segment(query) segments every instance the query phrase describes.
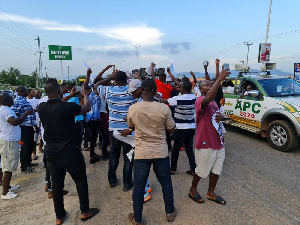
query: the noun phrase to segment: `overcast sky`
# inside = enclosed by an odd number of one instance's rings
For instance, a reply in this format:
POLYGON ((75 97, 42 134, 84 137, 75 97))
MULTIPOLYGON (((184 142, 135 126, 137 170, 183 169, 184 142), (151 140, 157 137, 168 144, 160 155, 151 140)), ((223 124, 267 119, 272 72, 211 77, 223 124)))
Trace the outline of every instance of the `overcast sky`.
MULTIPOLYGON (((203 1, 205 0, 141 1, 125 0, 97 1, 61 1, 53 0, 49 1, 31 0, 1 0, 0 9, 0 70, 5 70, 11 67, 19 68, 23 74, 29 74, 34 71, 38 63, 38 56, 34 54, 38 50, 35 38, 40 37, 43 63, 43 74, 47 73, 52 77, 60 77, 60 61, 49 61, 48 45, 61 45, 72 46, 73 56, 73 61, 63 61, 63 73, 66 80, 69 65, 70 79, 87 71, 82 62, 87 63, 92 69, 94 74, 99 73, 107 64, 115 64, 118 69, 130 71, 138 67, 148 67, 151 61, 156 62, 158 67, 166 67, 172 58, 176 73, 191 71, 203 72, 202 61, 207 60, 212 62, 218 57, 222 63, 229 63, 231 68, 242 60, 246 61, 247 49, 243 42, 253 42, 249 55, 249 66, 254 69, 259 69, 261 65, 257 63, 259 43, 263 43, 265 39, 269 6, 270 0, 254 0, 250 1, 227 0, 203 1), (134 46, 139 46, 137 63, 137 50, 134 46)), ((300 62, 300 0, 273 0, 269 37, 268 42, 272 43, 271 62, 277 63, 277 69, 293 73, 293 62, 300 62)), ((209 68, 209 72, 216 72, 212 63, 209 68)))

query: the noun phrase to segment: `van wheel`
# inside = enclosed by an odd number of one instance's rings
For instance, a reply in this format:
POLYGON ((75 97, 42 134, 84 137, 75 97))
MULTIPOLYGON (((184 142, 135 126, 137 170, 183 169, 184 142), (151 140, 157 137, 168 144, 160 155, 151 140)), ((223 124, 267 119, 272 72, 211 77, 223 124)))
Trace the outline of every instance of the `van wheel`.
POLYGON ((269 124, 267 131, 267 139, 271 146, 277 150, 285 152, 285 151, 289 151, 297 147, 298 143, 299 143, 299 139, 290 123, 286 121, 282 120, 275 120, 269 124))

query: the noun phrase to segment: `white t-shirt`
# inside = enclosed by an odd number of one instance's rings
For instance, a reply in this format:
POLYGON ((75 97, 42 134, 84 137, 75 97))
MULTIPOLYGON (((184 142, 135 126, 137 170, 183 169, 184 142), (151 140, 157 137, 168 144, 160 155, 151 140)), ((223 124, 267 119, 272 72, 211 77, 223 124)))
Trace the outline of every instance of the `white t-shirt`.
MULTIPOLYGON (((39 100, 41 99, 37 99, 34 97, 31 99, 27 98, 27 100, 31 105, 33 109, 37 109, 37 107, 39 103, 39 100)), ((38 112, 35 112, 36 118, 37 125, 39 122, 39 117, 38 112)))
MULTIPOLYGON (((42 123, 41 124, 40 128, 41 132, 41 137, 43 141, 44 145, 46 145, 46 143, 44 139, 44 129, 42 123)), ((43 102, 47 102, 49 100, 48 96, 45 96, 40 99, 39 100, 38 105, 42 103, 43 102)))
POLYGON ((7 122, 8 118, 13 117, 17 118, 17 117, 15 113, 10 107, 6 106, 0 106, 0 137, 2 140, 9 141, 20 141, 21 137, 21 130, 20 126, 14 126, 7 122))

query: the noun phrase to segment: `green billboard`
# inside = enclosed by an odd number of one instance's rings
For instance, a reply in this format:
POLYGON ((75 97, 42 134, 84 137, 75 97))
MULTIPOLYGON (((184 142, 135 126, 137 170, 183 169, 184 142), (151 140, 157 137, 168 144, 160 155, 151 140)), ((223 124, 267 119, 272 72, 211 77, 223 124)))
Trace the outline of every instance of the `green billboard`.
POLYGON ((72 60, 72 51, 71 46, 64 46, 54 45, 50 45, 48 46, 49 50, 49 60, 72 60))

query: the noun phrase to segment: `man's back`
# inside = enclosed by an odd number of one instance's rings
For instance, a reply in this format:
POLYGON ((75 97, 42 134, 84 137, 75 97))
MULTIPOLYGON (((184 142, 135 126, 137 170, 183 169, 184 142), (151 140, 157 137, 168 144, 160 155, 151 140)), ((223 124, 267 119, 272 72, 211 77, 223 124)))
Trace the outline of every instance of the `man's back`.
POLYGON ((51 152, 56 152, 72 150, 73 148, 77 146, 75 130, 74 116, 80 114, 81 109, 80 105, 73 103, 67 103, 57 99, 53 99, 47 101, 40 104, 38 110, 45 132, 44 134, 44 138, 47 144, 47 149, 48 153, 51 152))
POLYGON ((120 130, 127 129, 128 127, 126 122, 124 119, 127 115, 128 110, 130 106, 136 102, 136 101, 132 96, 130 92, 128 91, 129 87, 130 86, 127 85, 123 86, 99 86, 98 89, 99 94, 104 96, 108 104, 109 112, 109 129, 112 130, 120 130))
POLYGON ((142 101, 133 105, 129 108, 128 117, 128 123, 130 127, 135 127, 136 146, 135 147, 135 159, 145 159, 160 158, 164 158, 168 156, 168 147, 166 141, 166 129, 170 129, 174 127, 174 122, 172 118, 170 110, 167 105, 155 102, 142 101))

